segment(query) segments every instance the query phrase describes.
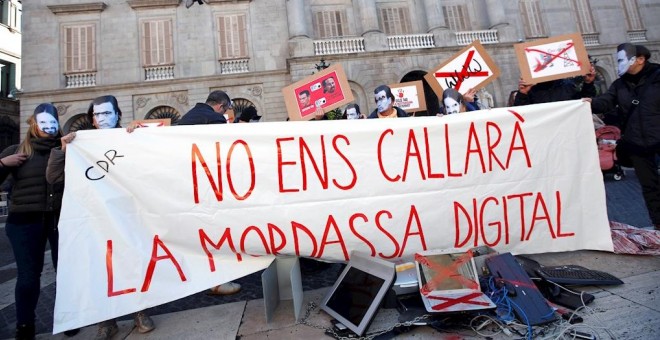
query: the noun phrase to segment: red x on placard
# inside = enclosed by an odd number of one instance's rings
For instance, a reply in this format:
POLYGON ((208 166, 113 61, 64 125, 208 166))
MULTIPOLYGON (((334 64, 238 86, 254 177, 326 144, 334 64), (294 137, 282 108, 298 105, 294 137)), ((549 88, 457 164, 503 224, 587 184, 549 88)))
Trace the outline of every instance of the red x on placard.
POLYGON ((442 300, 446 302, 438 304, 432 307, 433 310, 437 310, 439 311, 447 308, 461 303, 468 304, 486 306, 491 305, 487 302, 481 301, 472 301, 472 299, 483 296, 483 294, 479 292, 475 292, 456 298, 443 297, 435 296, 427 296, 428 299, 435 300, 442 300))
POLYGON ((459 273, 458 269, 463 265, 471 260, 473 256, 472 250, 468 250, 465 254, 454 260, 450 266, 443 266, 439 264, 431 262, 427 257, 419 254, 415 254, 415 260, 419 263, 433 270, 436 274, 431 278, 427 278, 427 283, 423 285, 420 290, 422 294, 427 295, 432 291, 437 289, 444 282, 448 280, 455 280, 464 286, 470 289, 477 289, 478 285, 475 281, 470 280, 459 273))
POLYGON ((561 56, 565 52, 574 47, 573 42, 569 42, 565 48, 555 54, 550 52, 532 48, 526 48, 525 51, 528 52, 538 52, 545 55, 550 57, 549 59, 543 62, 537 61, 537 65, 533 71, 538 72, 544 69, 557 58, 563 59, 567 61, 575 62, 578 66, 582 66, 580 61, 561 56))
POLYGON ((456 77, 456 83, 454 87, 457 91, 460 91, 460 88, 464 80, 472 76, 479 77, 489 77, 489 71, 469 71, 469 67, 471 62, 472 62, 475 50, 470 50, 459 74, 457 71, 449 72, 435 72, 434 75, 437 78, 456 77))

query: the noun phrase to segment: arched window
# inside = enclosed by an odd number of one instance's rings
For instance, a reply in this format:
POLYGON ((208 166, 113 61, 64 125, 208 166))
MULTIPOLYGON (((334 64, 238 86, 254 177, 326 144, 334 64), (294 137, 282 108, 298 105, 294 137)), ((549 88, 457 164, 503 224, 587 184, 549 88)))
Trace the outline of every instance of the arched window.
POLYGON ((62 130, 64 134, 81 130, 85 130, 94 129, 93 124, 89 120, 86 113, 82 113, 73 116, 66 122, 62 130))
POLYGON ((147 119, 163 119, 167 118, 171 119, 171 125, 175 125, 181 117, 180 113, 175 109, 171 107, 167 106, 158 106, 147 113, 144 118, 147 119))

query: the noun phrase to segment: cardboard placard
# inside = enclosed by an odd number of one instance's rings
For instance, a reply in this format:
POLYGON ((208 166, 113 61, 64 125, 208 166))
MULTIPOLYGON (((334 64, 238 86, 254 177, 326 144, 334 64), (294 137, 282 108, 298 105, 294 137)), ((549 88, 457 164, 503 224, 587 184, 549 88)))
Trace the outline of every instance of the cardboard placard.
POLYGON ((398 107, 409 113, 426 110, 426 103, 422 80, 415 81, 395 84, 389 85, 395 98, 394 106, 398 107))
POLYGON ((147 127, 153 127, 170 126, 171 124, 171 118, 163 118, 159 119, 148 119, 134 120, 130 123, 137 125, 135 126, 140 128, 147 127))
POLYGON ((303 79, 282 89, 282 91, 290 120, 310 120, 314 118, 317 105, 322 108, 325 112, 350 103, 350 102, 355 101, 343 69, 340 64, 335 64, 321 71, 303 79))
POLYGON ((582 37, 579 33, 574 33, 550 38, 537 40, 530 42, 515 44, 514 46, 519 63, 519 67, 522 79, 527 82, 532 83, 536 83, 582 75, 588 74, 590 68, 590 64, 586 48, 585 48, 582 37))
POLYGON ((487 85, 500 75, 500 70, 477 39, 473 43, 467 46, 456 54, 450 59, 431 69, 425 76, 425 78, 438 97, 442 98, 443 91, 448 88, 454 88, 463 95, 470 89, 473 88, 477 90, 487 85))

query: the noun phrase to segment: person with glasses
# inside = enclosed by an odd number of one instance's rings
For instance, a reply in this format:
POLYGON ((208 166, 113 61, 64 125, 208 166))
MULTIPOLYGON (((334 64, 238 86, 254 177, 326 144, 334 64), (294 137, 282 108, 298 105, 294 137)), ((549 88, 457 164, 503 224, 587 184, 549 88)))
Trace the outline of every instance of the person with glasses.
MULTIPOLYGON (((177 125, 193 125, 216 124, 226 124, 227 121, 224 115, 228 110, 232 109, 232 101, 225 91, 217 90, 211 92, 204 103, 198 103, 190 110, 178 121, 177 125)), ((233 282, 227 282, 210 289, 209 295, 231 295, 239 292, 241 288, 240 284, 233 282)))
MULTIPOLYGON (((89 106, 87 114, 88 119, 95 129, 100 129, 121 128, 121 117, 122 113, 118 105, 117 99, 111 95, 105 95, 94 99, 89 106)), ((75 139, 75 133, 68 139, 62 139, 62 146, 51 150, 50 157, 46 171, 46 179, 49 184, 54 185, 64 183, 64 174, 66 145, 75 139)), ((115 318, 99 323, 95 340, 108 340, 118 333, 118 326, 115 318)), ((155 327, 154 323, 150 316, 143 310, 134 314, 134 323, 139 333, 146 333, 152 331, 155 327)))
POLYGON ((213 124, 227 124, 225 113, 232 108, 232 103, 229 96, 223 91, 217 90, 212 92, 211 92, 204 103, 198 103, 190 110, 178 121, 177 125, 190 125, 213 124))

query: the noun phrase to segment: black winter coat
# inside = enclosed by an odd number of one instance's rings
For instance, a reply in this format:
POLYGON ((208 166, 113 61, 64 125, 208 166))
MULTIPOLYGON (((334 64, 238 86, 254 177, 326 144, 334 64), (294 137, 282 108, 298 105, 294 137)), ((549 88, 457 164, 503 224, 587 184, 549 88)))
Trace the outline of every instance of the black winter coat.
MULTIPOLYGON (((398 118, 409 117, 408 113, 406 112, 402 109, 396 106, 393 106, 397 112, 397 116, 398 118)), ((373 110, 371 114, 366 118, 370 119, 379 118, 377 110, 373 110)))
POLYGON ((177 123, 177 125, 193 125, 216 124, 223 124, 227 123, 226 119, 223 115, 218 113, 214 111, 212 107, 207 104, 203 103, 197 103, 194 107, 185 114, 177 123))
POLYGON ((621 120, 623 139, 637 147, 641 152, 660 151, 660 64, 649 63, 636 75, 626 74, 613 82, 607 92, 593 99, 591 106, 593 113, 605 113, 617 108, 617 112, 621 120), (638 101, 635 111, 630 116, 634 101, 638 101))
POLYGON ((526 95, 520 92, 516 95, 513 106, 515 106, 553 102, 591 97, 596 96, 596 89, 594 83, 583 83, 582 87, 579 91, 575 82, 572 78, 568 79, 563 79, 544 82, 534 85, 526 95))
MULTIPOLYGON (((61 185, 56 188, 48 184, 46 180, 46 170, 51 149, 60 145, 60 138, 37 138, 32 141, 33 155, 19 167, 4 167, 0 168, 0 182, 4 181, 10 174, 13 179, 13 185, 9 210, 8 220, 10 220, 13 213, 25 213, 59 211, 63 189, 61 185)), ((13 145, 0 152, 0 159, 15 153, 19 145, 13 145)))

